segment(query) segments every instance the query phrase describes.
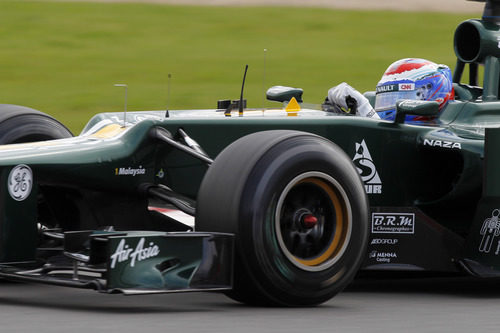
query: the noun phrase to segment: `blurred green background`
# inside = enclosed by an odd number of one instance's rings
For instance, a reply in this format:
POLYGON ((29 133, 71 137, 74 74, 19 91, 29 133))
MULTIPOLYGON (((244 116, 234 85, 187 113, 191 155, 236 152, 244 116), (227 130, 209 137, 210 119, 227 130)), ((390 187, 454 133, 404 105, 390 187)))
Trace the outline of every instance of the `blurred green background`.
POLYGON ((201 108, 215 108, 217 99, 238 98, 244 67, 249 64, 245 94, 249 107, 262 107, 264 90, 273 85, 285 85, 303 88, 305 102, 322 103, 329 88, 345 80, 360 91, 373 90, 380 77, 391 62, 403 57, 421 57, 454 67, 453 38, 454 28, 463 20, 481 15, 374 11, 352 11, 312 8, 254 7, 205 7, 123 3, 83 3, 11 1, 0 1, 0 103, 18 104, 32 107, 50 114, 61 121, 77 134, 94 113, 123 110, 123 88, 113 87, 114 83, 126 83, 128 87, 128 110, 164 110, 168 102, 169 109, 201 108), (168 74, 172 74, 169 102, 167 96, 168 74))

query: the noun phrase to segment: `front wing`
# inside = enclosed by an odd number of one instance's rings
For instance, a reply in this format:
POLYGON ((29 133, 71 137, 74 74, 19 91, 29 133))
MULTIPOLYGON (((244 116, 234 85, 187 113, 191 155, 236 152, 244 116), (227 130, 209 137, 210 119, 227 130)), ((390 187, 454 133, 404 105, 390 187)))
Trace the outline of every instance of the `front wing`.
POLYGON ((12 280, 38 282, 73 287, 95 289, 101 292, 112 293, 137 294, 191 291, 210 291, 230 289, 232 283, 233 235, 217 233, 187 232, 156 232, 134 231, 124 232, 77 231, 64 233, 64 247, 59 254, 49 256, 47 261, 41 265, 36 262, 26 263, 10 263, 0 265, 0 277, 12 280))

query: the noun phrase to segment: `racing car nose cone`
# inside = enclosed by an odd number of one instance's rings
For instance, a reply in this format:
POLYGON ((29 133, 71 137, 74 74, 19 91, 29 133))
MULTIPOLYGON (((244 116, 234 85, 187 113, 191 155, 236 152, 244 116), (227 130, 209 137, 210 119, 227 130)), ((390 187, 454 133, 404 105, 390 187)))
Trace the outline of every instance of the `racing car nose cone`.
POLYGON ((307 214, 303 216, 303 218, 302 222, 304 227, 310 229, 317 225, 318 220, 317 219, 314 215, 310 214, 307 214))

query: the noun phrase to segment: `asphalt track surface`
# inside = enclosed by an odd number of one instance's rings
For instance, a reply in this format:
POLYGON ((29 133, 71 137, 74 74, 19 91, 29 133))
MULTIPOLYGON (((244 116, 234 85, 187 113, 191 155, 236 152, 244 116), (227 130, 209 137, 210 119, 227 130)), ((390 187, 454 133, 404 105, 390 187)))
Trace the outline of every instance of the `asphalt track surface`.
POLYGON ((240 333, 295 332, 307 333, 312 332, 368 332, 372 333, 383 332, 498 332, 500 325, 500 280, 478 280, 467 278, 427 278, 390 280, 382 279, 358 280, 346 290, 330 301, 318 307, 306 308, 258 308, 245 306, 232 301, 221 294, 195 293, 137 296, 107 295, 85 290, 34 284, 25 284, 0 281, 0 332, 91 332, 136 332, 140 333, 153 332, 236 332, 240 333))

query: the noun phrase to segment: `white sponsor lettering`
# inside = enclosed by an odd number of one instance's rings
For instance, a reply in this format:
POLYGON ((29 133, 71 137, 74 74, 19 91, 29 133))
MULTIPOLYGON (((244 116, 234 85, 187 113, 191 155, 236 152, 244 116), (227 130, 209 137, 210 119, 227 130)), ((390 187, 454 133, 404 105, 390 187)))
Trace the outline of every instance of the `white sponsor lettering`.
POLYGON ((365 184, 364 186, 367 194, 381 194, 382 192, 382 185, 371 185, 365 184))
POLYGON ((376 87, 376 92, 378 93, 391 92, 396 90, 396 86, 395 84, 393 85, 383 85, 376 87))
POLYGON ((424 143, 422 144, 429 146, 446 148, 455 149, 461 149, 461 144, 457 142, 447 141, 442 140, 424 139, 424 143))
POLYGON ((126 168, 120 167, 122 168, 116 168, 115 171, 115 175, 130 175, 134 176, 138 175, 142 175, 146 173, 146 169, 141 166, 138 167, 140 168, 132 168, 130 167, 126 168))
POLYGON ((397 259, 397 254, 393 252, 380 252, 373 250, 375 251, 370 252, 369 257, 370 259, 374 259, 378 262, 383 263, 390 263, 391 261, 391 259, 397 259))
POLYGON ((394 245, 398 243, 398 239, 384 239, 374 238, 376 239, 372 239, 371 244, 372 245, 394 245))
POLYGON ((372 213, 372 224, 371 233, 387 233, 414 234, 415 228, 415 215, 412 213, 372 213))
POLYGON ((110 256, 111 262, 111 268, 114 268, 116 264, 130 260, 130 266, 134 267, 135 263, 140 261, 158 256, 160 252, 159 247, 152 242, 149 243, 149 247, 144 248, 145 238, 141 238, 138 243, 135 249, 130 248, 128 244, 126 244, 125 239, 122 239, 119 244, 114 253, 110 256))
POLYGON ((400 108, 401 107, 404 107, 408 109, 414 109, 426 104, 430 102, 429 101, 421 100, 404 100, 399 103, 400 108))

